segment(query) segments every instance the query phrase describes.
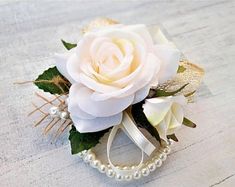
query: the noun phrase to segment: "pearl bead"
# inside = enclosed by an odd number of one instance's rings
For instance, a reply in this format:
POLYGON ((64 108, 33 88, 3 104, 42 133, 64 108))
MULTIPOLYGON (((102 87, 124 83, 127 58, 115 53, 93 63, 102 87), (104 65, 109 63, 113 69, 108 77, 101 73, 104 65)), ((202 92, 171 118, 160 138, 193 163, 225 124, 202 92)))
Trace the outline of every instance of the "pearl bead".
POLYGON ((64 111, 60 113, 60 118, 65 120, 68 119, 69 115, 69 113, 65 111, 64 111))
POLYGON ((163 151, 165 154, 169 154, 171 150, 170 149, 169 147, 165 147, 163 151))
POLYGON ((133 165, 132 167, 131 165, 131 168, 132 170, 136 168, 137 167, 133 165))
POLYGON ((169 139, 167 142, 168 145, 172 145, 173 143, 173 141, 169 139))
POLYGON ((78 155, 81 159, 83 156, 82 152, 79 152, 78 155))
POLYGON ((141 177, 141 173, 138 171, 136 171, 133 176, 135 180, 136 179, 139 179, 141 177))
POLYGON ((110 164, 107 164, 107 166, 109 169, 112 168, 110 164))
POLYGON ((160 167, 162 164, 162 160, 158 158, 156 160, 155 158, 155 163, 156 167, 160 167))
POLYGON ((143 176, 148 176, 150 172, 148 168, 143 168, 142 171, 141 171, 143 176))
POLYGON ((115 165, 116 169, 121 170, 122 168, 120 166, 116 165, 116 167, 115 165))
POLYGON ((125 166, 124 165, 123 170, 129 170, 130 168, 131 167, 125 166))
POLYGON ((148 167, 151 172, 155 170, 156 168, 156 167, 155 163, 150 163, 148 166, 148 167))
POLYGON ((88 163, 89 162, 87 154, 83 159, 85 163, 88 163))
POLYGON ((101 164, 102 163, 98 160, 94 160, 91 165, 91 166, 95 168, 99 168, 101 164))
POLYGON ((132 176, 130 175, 126 175, 125 178, 126 181, 131 181, 132 180, 132 176))
POLYGON ((83 150, 82 152, 83 154, 87 154, 88 151, 87 150, 83 150))
POLYGON ((49 110, 49 114, 54 117, 57 116, 58 116, 59 112, 59 108, 55 106, 51 107, 49 110))
POLYGON ((101 166, 100 164, 99 170, 101 173, 105 173, 106 171, 106 166, 102 164, 101 166))
POLYGON ((87 149, 87 152, 88 154, 93 153, 94 154, 90 148, 88 151, 87 149))
POLYGON ((165 161, 167 157, 168 156, 164 153, 161 153, 159 156, 159 158, 163 161, 165 161))
POLYGON ((108 169, 106 172, 106 175, 111 178, 114 177, 115 173, 112 169, 108 169))
POLYGON ((117 181, 121 181, 123 178, 124 177, 119 174, 118 173, 115 177, 115 178, 117 181))
POLYGON ((91 161, 95 159, 95 157, 94 153, 91 153, 87 155, 88 162, 89 161, 91 161))

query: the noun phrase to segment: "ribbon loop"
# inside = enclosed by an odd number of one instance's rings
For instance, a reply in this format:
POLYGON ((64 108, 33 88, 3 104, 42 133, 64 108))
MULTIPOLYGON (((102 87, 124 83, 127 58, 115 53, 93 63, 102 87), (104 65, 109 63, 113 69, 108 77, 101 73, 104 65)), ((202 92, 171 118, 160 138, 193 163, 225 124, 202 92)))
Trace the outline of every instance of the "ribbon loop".
POLYGON ((122 124, 117 125, 113 127, 109 135, 107 145, 107 155, 108 161, 110 165, 115 172, 120 174, 123 175, 130 175, 139 170, 142 166, 144 158, 144 153, 146 153, 149 157, 151 154, 156 148, 141 132, 136 126, 132 119, 130 117, 126 112, 124 112, 123 117, 122 124), (141 159, 137 167, 131 168, 133 169, 123 170, 118 168, 113 165, 110 158, 110 152, 111 146, 116 134, 119 129, 122 129, 125 133, 141 150, 141 155, 142 153, 141 159))
POLYGON ((149 156, 151 155, 151 154, 156 148, 141 132, 136 126, 132 119, 130 117, 126 112, 124 112, 123 117, 122 124, 124 128, 127 133, 126 133, 139 148, 149 156))

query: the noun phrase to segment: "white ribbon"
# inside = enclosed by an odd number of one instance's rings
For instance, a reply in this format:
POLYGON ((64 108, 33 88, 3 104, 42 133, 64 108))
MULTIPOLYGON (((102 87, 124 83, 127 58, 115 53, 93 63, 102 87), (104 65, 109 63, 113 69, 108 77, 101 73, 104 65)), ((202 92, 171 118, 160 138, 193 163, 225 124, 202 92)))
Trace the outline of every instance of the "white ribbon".
POLYGON ((149 157, 151 154, 156 148, 141 132, 136 126, 132 119, 130 117, 126 112, 123 113, 123 118, 122 123, 113 127, 109 135, 107 145, 107 155, 108 161, 112 169, 117 173, 121 175, 131 175, 140 169, 142 166, 144 158, 144 153, 146 153, 149 157), (122 129, 125 133, 141 150, 141 155, 142 153, 141 159, 139 163, 136 167, 130 169, 122 170, 112 164, 110 157, 110 152, 111 146, 116 134, 119 129, 122 129))

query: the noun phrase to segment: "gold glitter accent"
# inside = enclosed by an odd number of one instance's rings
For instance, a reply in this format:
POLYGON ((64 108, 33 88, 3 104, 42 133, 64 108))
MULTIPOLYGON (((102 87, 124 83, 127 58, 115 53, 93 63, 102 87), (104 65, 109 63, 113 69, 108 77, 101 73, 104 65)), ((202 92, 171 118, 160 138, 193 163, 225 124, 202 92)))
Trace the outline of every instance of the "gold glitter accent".
POLYGON ((82 33, 84 33, 88 32, 92 30, 98 29, 102 27, 111 25, 116 24, 120 23, 119 22, 108 18, 98 18, 92 21, 86 26, 82 29, 82 33))
MULTIPOLYGON (((203 78, 205 72, 204 72, 203 68, 191 63, 186 59, 182 59, 179 64, 185 68, 186 68, 184 72, 180 73, 177 73, 177 74, 173 79, 168 81, 162 85, 158 86, 168 91, 174 91, 178 89, 184 85, 188 83, 189 83, 184 89, 176 94, 177 95, 186 95, 191 93, 197 90, 200 85, 203 78)), ((192 103, 193 95, 195 94, 192 94, 192 95, 188 97, 190 103, 191 101, 192 103)))

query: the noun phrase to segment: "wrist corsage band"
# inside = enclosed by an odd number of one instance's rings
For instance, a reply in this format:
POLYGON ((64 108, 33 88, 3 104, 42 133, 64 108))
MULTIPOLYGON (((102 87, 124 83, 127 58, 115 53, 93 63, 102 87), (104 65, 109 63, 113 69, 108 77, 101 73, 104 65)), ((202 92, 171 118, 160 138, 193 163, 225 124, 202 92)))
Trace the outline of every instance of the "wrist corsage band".
POLYGON ((67 129, 70 129, 69 136, 72 154, 76 154, 86 162, 103 173, 118 180, 127 180, 138 179, 142 176, 146 176, 160 166, 169 153, 172 141, 178 141, 176 134, 178 129, 183 125, 193 128, 197 126, 184 114, 185 105, 193 100, 194 95, 201 82, 204 73, 203 69, 189 62, 176 47, 165 35, 159 27, 155 26, 148 27, 142 24, 134 25, 125 25, 109 19, 99 19, 92 22, 82 30, 83 34, 77 44, 73 44, 61 40, 67 51, 63 54, 55 54, 55 66, 46 70, 33 82, 37 87, 50 95, 37 92, 36 95, 43 101, 42 105, 37 105, 30 115, 37 113, 42 116, 35 125, 45 124, 44 132, 48 133, 51 129, 57 128, 56 138, 67 129), (123 164, 116 164, 111 160, 110 151, 114 140, 119 130, 123 131, 129 138, 141 151, 141 157, 139 162, 131 165, 123 164), (95 150, 100 142, 106 146, 106 161, 101 160, 95 150), (107 137, 103 142, 104 136, 107 137))

